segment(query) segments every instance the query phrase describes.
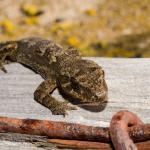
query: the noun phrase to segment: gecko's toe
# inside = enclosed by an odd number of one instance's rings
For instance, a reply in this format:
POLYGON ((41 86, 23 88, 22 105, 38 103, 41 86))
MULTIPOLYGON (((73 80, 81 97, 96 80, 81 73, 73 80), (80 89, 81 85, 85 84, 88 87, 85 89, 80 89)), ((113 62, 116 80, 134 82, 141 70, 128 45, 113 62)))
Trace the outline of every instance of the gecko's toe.
POLYGON ((55 115, 63 115, 64 117, 69 114, 65 111, 67 110, 64 110, 60 109, 62 110, 59 109, 57 110, 52 111, 52 114, 55 115))
POLYGON ((4 73, 8 73, 7 72, 6 68, 2 65, 0 65, 0 71, 1 69, 4 73))
POLYGON ((77 107, 73 106, 68 106, 67 110, 77 110, 77 107))
POLYGON ((53 115, 63 115, 65 117, 67 114, 68 116, 67 110, 74 110, 78 109, 74 106, 68 105, 68 102, 64 101, 66 102, 63 102, 59 107, 58 105, 56 109, 55 107, 52 111, 51 109, 53 115))
POLYGON ((74 106, 70 104, 66 101, 64 101, 63 104, 66 108, 66 110, 77 110, 77 107, 74 106))

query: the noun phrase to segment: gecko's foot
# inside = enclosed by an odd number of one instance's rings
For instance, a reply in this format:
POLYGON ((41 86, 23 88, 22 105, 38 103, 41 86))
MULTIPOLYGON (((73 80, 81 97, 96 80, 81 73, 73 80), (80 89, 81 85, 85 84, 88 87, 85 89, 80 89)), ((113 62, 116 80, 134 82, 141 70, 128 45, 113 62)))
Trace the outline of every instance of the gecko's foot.
POLYGON ((0 65, 0 70, 1 70, 5 73, 7 73, 7 71, 3 65, 2 64, 1 62, 0 65))
POLYGON ((51 109, 53 115, 63 115, 65 117, 67 114, 68 116, 67 110, 74 110, 78 109, 74 106, 72 106, 68 105, 68 102, 62 102, 59 106, 58 105, 56 109, 55 107, 52 111, 51 109))

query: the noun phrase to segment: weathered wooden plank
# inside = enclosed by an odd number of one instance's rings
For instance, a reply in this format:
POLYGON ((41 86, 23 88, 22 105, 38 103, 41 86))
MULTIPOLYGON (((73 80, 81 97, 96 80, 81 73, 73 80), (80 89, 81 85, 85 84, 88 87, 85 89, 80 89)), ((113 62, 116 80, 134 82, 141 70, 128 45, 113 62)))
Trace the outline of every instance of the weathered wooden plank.
MULTIPOLYGON (((102 126, 108 126, 111 118, 113 114, 119 110, 123 109, 127 109, 138 114, 145 123, 150 123, 150 68, 149 70, 150 63, 150 59, 127 59, 93 58, 88 58, 96 62, 104 68, 106 76, 106 80, 109 88, 109 99, 108 103, 106 107, 103 111, 99 112, 91 112, 79 107, 77 111, 70 111, 68 117, 56 116, 52 116, 50 111, 34 101, 33 98, 33 92, 43 79, 41 77, 30 70, 16 63, 8 65, 6 65, 8 72, 7 74, 0 72, 0 116, 4 116, 24 118, 48 119, 51 120, 64 121, 80 123, 89 125, 102 126)), ((54 91, 54 96, 62 100, 63 99, 58 93, 58 91, 54 91)), ((5 145, 7 145, 6 142, 0 142, 0 149, 5 145)), ((18 143, 18 147, 20 145, 22 150, 25 146, 18 143)), ((15 144, 10 142, 8 145, 15 144)), ((8 149, 9 145, 4 148, 8 149)), ((15 147, 11 149, 16 149, 15 147)))

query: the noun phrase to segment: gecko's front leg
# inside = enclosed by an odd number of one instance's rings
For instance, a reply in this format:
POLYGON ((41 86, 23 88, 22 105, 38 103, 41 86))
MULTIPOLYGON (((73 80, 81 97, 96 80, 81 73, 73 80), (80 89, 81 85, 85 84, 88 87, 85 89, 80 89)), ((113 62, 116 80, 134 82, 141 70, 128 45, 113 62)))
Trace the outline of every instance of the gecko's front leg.
POLYGON ((62 115, 64 116, 68 113, 65 111, 70 110, 75 110, 76 108, 72 106, 68 106, 68 103, 64 102, 61 102, 57 100, 53 97, 51 95, 52 93, 56 88, 57 87, 56 82, 51 79, 47 80, 46 80, 41 83, 38 87, 34 93, 34 97, 36 101, 48 108, 52 111, 52 114, 57 115, 62 115))

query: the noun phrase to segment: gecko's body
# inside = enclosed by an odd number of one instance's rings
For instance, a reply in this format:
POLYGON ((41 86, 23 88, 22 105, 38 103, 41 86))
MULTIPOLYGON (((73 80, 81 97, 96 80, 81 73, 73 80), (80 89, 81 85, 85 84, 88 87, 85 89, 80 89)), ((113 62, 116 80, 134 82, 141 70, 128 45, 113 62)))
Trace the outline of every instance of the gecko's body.
POLYGON ((11 41, 0 43, 0 63, 1 69, 5 71, 5 69, 3 66, 7 60, 17 62, 23 64, 27 66, 39 74, 45 79, 39 86, 36 90, 34 94, 35 100, 51 110, 53 114, 60 114, 65 115, 67 110, 74 109, 74 107, 66 104, 68 103, 58 101, 53 97, 51 95, 55 88, 57 88, 61 90, 67 95, 71 98, 80 100, 82 102, 92 103, 96 102, 100 104, 106 102, 107 98, 107 86, 105 82, 104 76, 104 72, 101 67, 92 61, 88 60, 83 60, 80 56, 76 50, 72 49, 65 50, 61 47, 51 41, 39 38, 33 37, 35 38, 28 38, 16 41, 11 41))

